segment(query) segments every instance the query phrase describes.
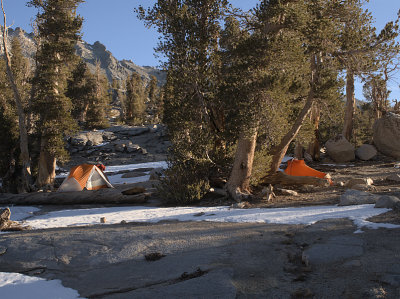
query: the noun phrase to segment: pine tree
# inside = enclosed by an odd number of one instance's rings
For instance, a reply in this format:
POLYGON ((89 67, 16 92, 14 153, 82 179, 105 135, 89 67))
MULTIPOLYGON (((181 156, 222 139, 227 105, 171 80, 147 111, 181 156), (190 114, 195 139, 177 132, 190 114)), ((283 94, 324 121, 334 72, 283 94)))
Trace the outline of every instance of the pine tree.
POLYGON ((70 98, 73 106, 72 110, 72 114, 73 118, 83 124, 86 120, 86 117, 89 106, 92 101, 91 96, 93 96, 95 87, 93 83, 93 77, 90 72, 85 62, 82 59, 76 66, 76 68, 72 72, 72 76, 68 79, 66 96, 70 98))
POLYGON ((351 141, 356 103, 354 92, 354 84, 355 76, 363 78, 373 76, 380 69, 384 69, 383 65, 391 62, 391 56, 396 56, 399 50, 397 45, 394 41, 398 34, 398 28, 397 21, 388 23, 379 35, 376 34, 376 30, 373 24, 372 14, 363 8, 364 1, 355 0, 353 1, 348 0, 341 4, 345 9, 340 9, 342 22, 341 35, 341 49, 335 54, 346 72, 346 106, 343 130, 342 134, 351 141))
POLYGON ((160 88, 158 86, 158 82, 156 77, 155 76, 151 76, 151 78, 146 89, 146 93, 148 97, 147 114, 150 115, 150 122, 155 123, 159 123, 161 120, 161 113, 162 109, 161 94, 160 88))
POLYGON ((92 80, 92 87, 94 84, 94 88, 89 89, 94 92, 91 96, 89 95, 92 100, 89 104, 87 114, 86 127, 91 129, 95 128, 98 129, 102 129, 106 128, 110 126, 109 122, 107 118, 107 109, 108 105, 111 101, 110 95, 108 91, 109 87, 108 81, 104 74, 102 74, 99 62, 97 62, 96 65, 95 73, 92 80))
POLYGON ((82 18, 76 15, 77 6, 84 0, 31 0, 28 4, 39 9, 36 19, 40 41, 40 48, 37 54, 38 63, 36 77, 34 78, 35 92, 33 103, 34 112, 38 115, 37 129, 40 136, 40 155, 39 159, 37 183, 38 187, 54 184, 56 160, 67 156, 64 146, 64 136, 75 128, 75 123, 71 115, 72 105, 71 101, 65 94, 69 74, 68 67, 75 58, 75 51, 74 46, 80 37, 79 32, 82 25, 82 18))
POLYGON ((142 80, 139 74, 133 73, 126 81, 126 96, 124 101, 125 109, 125 119, 129 124, 139 125, 143 124, 145 111, 146 108, 145 103, 145 88, 142 80))
MULTIPOLYGON (((218 44, 222 14, 228 3, 223 0, 180 0, 164 1, 158 0, 152 8, 146 11, 141 7, 138 9, 139 17, 145 21, 149 26, 156 26, 162 37, 161 43, 157 50, 162 53, 168 59, 164 66, 167 70, 167 80, 164 91, 164 109, 163 122, 166 123, 172 144, 171 151, 171 177, 175 177, 177 185, 185 185, 200 191, 194 197, 201 196, 205 189, 205 183, 208 179, 210 166, 214 166, 217 156, 219 135, 215 134, 220 130, 218 120, 222 109, 216 105, 216 96, 219 82, 220 58, 218 51, 218 44), (176 177, 172 172, 177 171, 176 177)), ((181 186, 182 197, 190 191, 181 186)))

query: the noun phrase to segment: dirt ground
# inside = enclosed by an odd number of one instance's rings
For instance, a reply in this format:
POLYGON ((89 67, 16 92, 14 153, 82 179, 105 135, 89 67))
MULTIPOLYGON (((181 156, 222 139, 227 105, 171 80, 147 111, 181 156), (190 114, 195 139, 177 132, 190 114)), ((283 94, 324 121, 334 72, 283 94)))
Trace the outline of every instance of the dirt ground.
MULTIPOLYGON (((344 186, 340 186, 340 182, 345 183, 352 179, 359 178, 372 178, 373 184, 367 192, 379 195, 388 195, 395 196, 400 198, 400 182, 387 180, 387 177, 393 174, 400 174, 399 162, 392 158, 380 155, 373 161, 363 161, 359 160, 347 163, 335 163, 328 159, 321 162, 315 162, 307 163, 307 165, 319 171, 330 174, 335 185, 326 187, 306 186, 280 187, 282 188, 292 190, 297 192, 299 196, 287 195, 282 194, 279 190, 280 186, 275 186, 275 191, 276 197, 268 201, 262 198, 260 194, 260 188, 254 190, 256 195, 248 201, 247 208, 276 208, 293 207, 317 205, 334 205, 339 203, 340 197, 348 188, 344 186)), ((369 219, 370 221, 387 223, 400 224, 400 211, 392 211, 369 219)), ((210 198, 199 205, 231 205, 233 202, 222 199, 210 198)))

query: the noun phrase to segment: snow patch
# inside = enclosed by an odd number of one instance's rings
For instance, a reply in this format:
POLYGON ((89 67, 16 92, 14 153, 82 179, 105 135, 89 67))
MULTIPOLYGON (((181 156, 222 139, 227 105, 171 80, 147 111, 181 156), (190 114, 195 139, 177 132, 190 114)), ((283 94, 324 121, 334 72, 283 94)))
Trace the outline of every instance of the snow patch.
POLYGON ((70 299, 82 298, 77 291, 72 289, 63 287, 61 281, 57 280, 53 280, 47 281, 44 279, 24 275, 16 273, 10 273, 0 272, 0 278, 1 298, 19 298, 40 299, 47 298, 70 299))
POLYGON ((366 221, 367 218, 387 212, 389 209, 377 209, 372 205, 358 205, 356 206, 319 206, 295 208, 261 209, 232 209, 229 207, 187 207, 167 208, 145 207, 121 207, 89 209, 69 210, 57 211, 27 219, 25 223, 35 229, 47 229, 61 227, 80 226, 100 224, 100 218, 105 217, 107 220, 107 224, 116 224, 124 220, 128 222, 146 222, 155 223, 166 220, 192 221, 228 222, 237 223, 241 222, 254 223, 299 224, 311 225, 318 221, 326 219, 350 218, 358 228, 367 227, 373 229, 381 227, 392 228, 400 228, 400 225, 384 224, 373 223, 366 221), (202 214, 202 216, 194 216, 202 214))

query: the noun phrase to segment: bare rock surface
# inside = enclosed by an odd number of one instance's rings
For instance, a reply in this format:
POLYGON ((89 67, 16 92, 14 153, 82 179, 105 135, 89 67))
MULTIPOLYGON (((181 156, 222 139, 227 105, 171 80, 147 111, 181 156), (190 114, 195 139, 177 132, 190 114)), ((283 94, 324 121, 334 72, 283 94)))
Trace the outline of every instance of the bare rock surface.
POLYGON ((357 149, 355 153, 357 158, 358 158, 361 160, 367 161, 372 159, 376 157, 377 153, 378 153, 376 148, 375 147, 375 146, 368 144, 364 144, 357 148, 357 149))
POLYGON ((61 166, 67 169, 72 166, 84 163, 89 163, 94 164, 101 163, 106 166, 128 164, 132 164, 159 161, 165 161, 169 144, 168 138, 166 134, 164 125, 154 125, 134 127, 135 126, 125 126, 114 125, 107 129, 98 131, 81 132, 70 138, 67 149, 69 150, 71 157, 71 161, 66 165, 61 166))
POLYGON ((352 161, 355 159, 355 150, 354 146, 350 142, 346 140, 344 136, 340 135, 339 135, 335 138, 331 139, 325 144, 328 155, 336 162, 340 162, 340 163, 352 161))
POLYGON ((373 140, 375 145, 380 152, 388 156, 398 159, 400 159, 400 115, 392 113, 387 113, 386 115, 379 119, 375 121, 373 128, 373 140))
POLYGON ((64 286, 77 290, 82 297, 93 298, 290 298, 297 294, 312 294, 316 298, 341 298, 345 295, 354 298, 370 298, 378 289, 385 293, 385 298, 398 298, 400 269, 397 256, 400 251, 399 230, 365 230, 363 234, 353 234, 356 229, 350 220, 337 219, 318 222, 311 226, 291 225, 215 223, 203 222, 144 224, 127 223, 116 225, 99 225, 88 227, 19 232, 3 235, 0 241, 2 252, 0 256, 0 268, 5 272, 16 272, 48 279, 60 279, 64 286), (158 252, 164 257, 154 261, 146 261, 145 256, 152 252, 158 252))

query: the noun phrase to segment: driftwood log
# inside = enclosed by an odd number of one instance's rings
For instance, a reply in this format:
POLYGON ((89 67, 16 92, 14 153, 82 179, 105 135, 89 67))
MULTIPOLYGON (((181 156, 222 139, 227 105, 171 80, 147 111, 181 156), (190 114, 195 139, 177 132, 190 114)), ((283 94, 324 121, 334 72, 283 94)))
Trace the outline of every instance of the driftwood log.
POLYGON ((10 220, 11 212, 9 208, 5 208, 5 209, 0 210, 0 231, 20 231, 26 229, 28 229, 28 227, 24 227, 20 224, 18 222, 12 221, 10 220))
POLYGON ((283 172, 279 171, 272 175, 264 177, 262 180, 262 185, 270 185, 268 184, 274 185, 278 184, 284 186, 304 185, 325 186, 329 186, 329 183, 327 179, 323 179, 315 177, 307 176, 294 176, 288 175, 283 172))
POLYGON ((149 193, 143 193, 132 195, 124 195, 125 192, 117 189, 101 189, 94 191, 62 192, 44 192, 20 194, 0 194, 0 205, 66 205, 89 204, 139 204, 147 202, 150 195, 149 193))

